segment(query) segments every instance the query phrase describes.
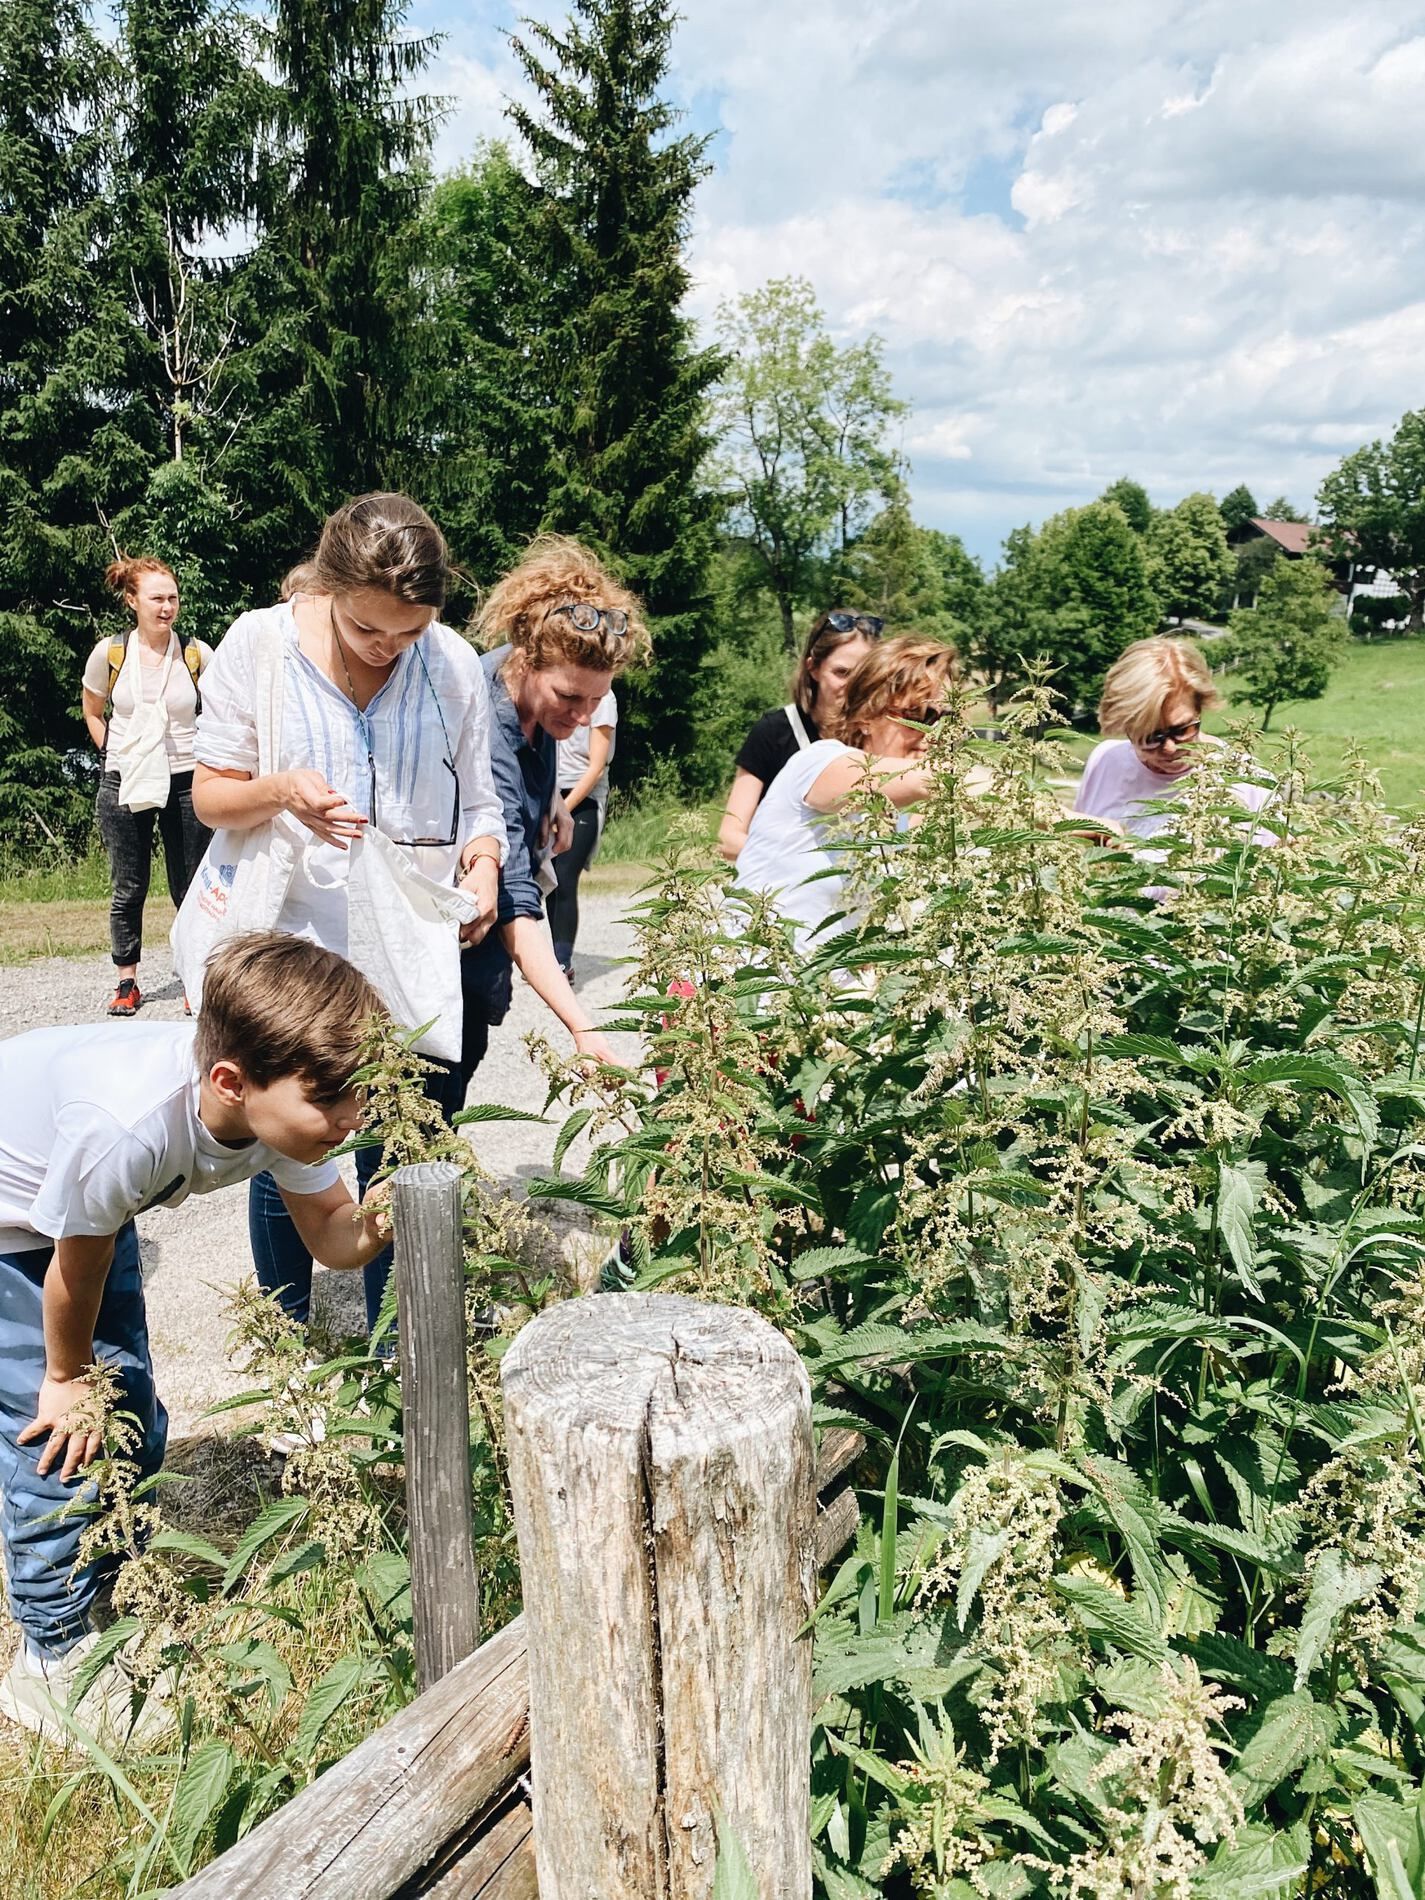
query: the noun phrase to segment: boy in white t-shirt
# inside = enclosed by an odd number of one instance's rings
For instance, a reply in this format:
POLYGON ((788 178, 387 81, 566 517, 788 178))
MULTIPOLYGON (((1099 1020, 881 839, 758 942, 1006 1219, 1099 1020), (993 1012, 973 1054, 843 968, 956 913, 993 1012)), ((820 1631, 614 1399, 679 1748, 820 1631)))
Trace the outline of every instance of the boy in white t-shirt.
MULTIPOLYGON (((351 1084, 367 1024, 383 1007, 371 984, 341 957, 303 940, 266 931, 235 939, 215 955, 207 971, 199 1023, 40 1029, 0 1044, 0 1465, 0 1527, 11 1611, 24 1636, 0 1690, 0 1714, 56 1738, 63 1730, 56 1717, 96 1636, 90 1617, 104 1566, 76 1570, 83 1515, 70 1509, 82 1469, 102 1450, 98 1435, 78 1424, 88 1393, 85 1369, 100 1360, 114 1367, 143 1436, 138 1462, 145 1476, 159 1470, 168 1420, 154 1387, 134 1216, 270 1170, 304 1241, 332 1268, 360 1268, 388 1242, 384 1216, 369 1203, 359 1212, 328 1153, 359 1127, 363 1102, 351 1084)), ((80 1704, 80 1721, 122 1741, 131 1702, 121 1663, 110 1663, 80 1704)))

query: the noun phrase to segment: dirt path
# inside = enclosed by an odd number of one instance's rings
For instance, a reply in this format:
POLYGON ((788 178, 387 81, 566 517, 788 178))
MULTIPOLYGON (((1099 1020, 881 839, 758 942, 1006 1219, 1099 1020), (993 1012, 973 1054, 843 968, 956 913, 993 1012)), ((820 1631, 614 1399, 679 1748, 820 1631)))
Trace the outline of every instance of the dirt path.
MULTIPOLYGON (((225 1295, 251 1268, 246 1225, 246 1185, 191 1199, 175 1210, 155 1209, 138 1220, 157 1385, 170 1412, 173 1439, 216 1427, 201 1422, 206 1408, 243 1388, 226 1357, 225 1295)), ((107 957, 47 958, 7 969, 0 991, 0 1039, 49 1024, 99 1022, 113 981, 107 957)), ((517 978, 512 1016, 492 1036, 489 1054, 471 1087, 471 1102, 493 1102, 538 1112, 544 1107, 544 1083, 522 1046, 525 1034, 536 1029, 561 1046, 567 1040, 556 1022, 517 978)), ((625 921, 629 883, 585 890, 576 970, 581 995, 595 1016, 618 1001, 623 983, 619 960, 631 949, 632 933, 625 921)), ((546 1128, 524 1123, 477 1125, 472 1132, 481 1161, 497 1178, 513 1186, 550 1167, 558 1113, 546 1128)), ((182 999, 161 933, 143 958, 144 1018, 172 1020, 182 1016, 182 999)), ((318 1271, 313 1302, 337 1330, 358 1330, 362 1323, 361 1276, 318 1271)), ((631 1038, 614 1041, 632 1055, 631 1038)))

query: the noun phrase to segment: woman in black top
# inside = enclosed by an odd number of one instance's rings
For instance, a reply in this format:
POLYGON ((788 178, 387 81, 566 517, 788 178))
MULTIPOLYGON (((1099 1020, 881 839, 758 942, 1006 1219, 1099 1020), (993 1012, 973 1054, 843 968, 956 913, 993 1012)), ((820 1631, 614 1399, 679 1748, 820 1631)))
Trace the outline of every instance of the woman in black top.
POLYGON ((719 850, 726 860, 735 863, 747 838, 749 825, 770 783, 794 754, 820 738, 820 725, 840 711, 849 677, 881 633, 884 622, 880 617, 840 608, 822 613, 813 623, 793 679, 791 702, 761 716, 750 730, 737 757, 735 774, 719 829, 719 850))

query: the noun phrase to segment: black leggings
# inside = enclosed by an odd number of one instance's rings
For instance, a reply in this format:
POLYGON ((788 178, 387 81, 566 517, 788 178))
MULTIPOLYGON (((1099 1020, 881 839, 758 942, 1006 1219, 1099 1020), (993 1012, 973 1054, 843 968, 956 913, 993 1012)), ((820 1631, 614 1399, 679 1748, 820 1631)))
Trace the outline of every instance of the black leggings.
POLYGON ((115 771, 102 772, 96 803, 97 824, 109 857, 112 883, 110 927, 112 961, 120 967, 138 964, 141 954, 143 911, 150 884, 154 826, 157 819, 172 902, 177 908, 207 847, 212 832, 195 818, 192 806, 192 771, 173 775, 165 806, 136 812, 118 804, 119 774, 115 771))
POLYGON ((548 896, 546 908, 556 956, 566 968, 572 961, 579 925, 578 883, 597 845, 599 834, 599 807, 591 797, 585 797, 572 813, 574 832, 570 848, 553 859, 558 887, 548 896))

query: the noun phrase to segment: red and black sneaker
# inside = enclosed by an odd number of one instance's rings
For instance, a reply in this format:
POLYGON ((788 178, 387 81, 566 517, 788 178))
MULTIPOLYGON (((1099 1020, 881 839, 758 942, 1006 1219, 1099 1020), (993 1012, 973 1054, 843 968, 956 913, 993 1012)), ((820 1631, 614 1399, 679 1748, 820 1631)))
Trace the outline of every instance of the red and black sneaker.
POLYGON ((135 979, 131 978, 119 979, 116 991, 107 1007, 107 1014, 112 1017, 128 1017, 136 1014, 142 1002, 142 994, 135 979))

